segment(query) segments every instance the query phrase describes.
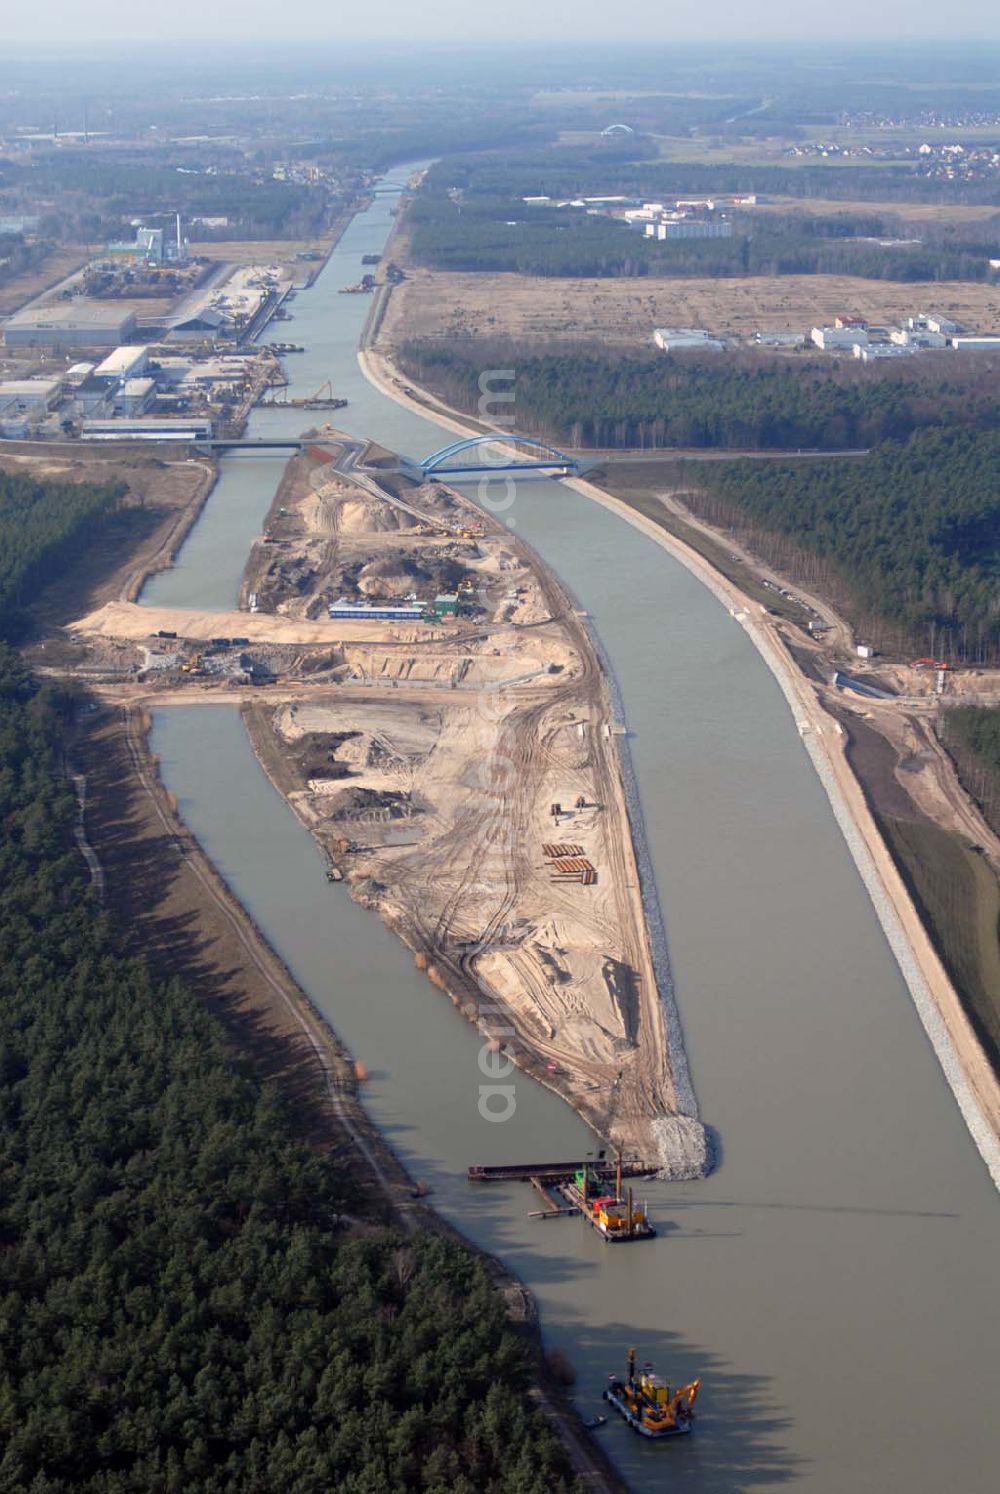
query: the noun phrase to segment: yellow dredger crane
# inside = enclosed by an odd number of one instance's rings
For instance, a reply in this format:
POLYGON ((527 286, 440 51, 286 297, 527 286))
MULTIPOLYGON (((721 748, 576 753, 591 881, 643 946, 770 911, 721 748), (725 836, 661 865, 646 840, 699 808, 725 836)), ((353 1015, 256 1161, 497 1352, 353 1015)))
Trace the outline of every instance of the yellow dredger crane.
POLYGON ((699 1378, 673 1392, 668 1384, 652 1373, 652 1366, 647 1364, 640 1376, 636 1376, 636 1350, 630 1346, 628 1353, 628 1371, 626 1380, 611 1375, 603 1398, 615 1408, 632 1429, 642 1436, 655 1439, 689 1433, 692 1428, 695 1401, 702 1383, 699 1378))

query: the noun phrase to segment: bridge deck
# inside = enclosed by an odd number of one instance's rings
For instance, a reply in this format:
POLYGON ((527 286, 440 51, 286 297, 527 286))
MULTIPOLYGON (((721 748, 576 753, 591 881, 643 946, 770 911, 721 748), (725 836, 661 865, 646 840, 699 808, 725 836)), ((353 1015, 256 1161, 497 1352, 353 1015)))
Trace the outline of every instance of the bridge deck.
POLYGON ((299 438, 211 438, 213 439, 195 440, 191 444, 201 450, 222 450, 245 449, 258 450, 277 449, 301 450, 308 444, 318 444, 314 442, 307 442, 299 438))
POLYGON ((435 477, 443 479, 454 476, 488 473, 499 475, 514 472, 524 473, 533 471, 550 474, 562 474, 577 473, 579 469, 577 462, 567 462, 489 464, 447 467, 420 468, 425 477, 435 477))

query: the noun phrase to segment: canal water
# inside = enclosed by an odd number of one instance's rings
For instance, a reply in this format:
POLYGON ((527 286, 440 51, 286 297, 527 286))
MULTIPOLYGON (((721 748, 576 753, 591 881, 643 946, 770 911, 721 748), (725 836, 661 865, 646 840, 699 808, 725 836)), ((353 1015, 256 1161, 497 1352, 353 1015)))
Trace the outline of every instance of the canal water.
MULTIPOLYGON (((596 1432, 635 1490, 711 1494, 791 1488, 823 1494, 987 1494, 1000 1466, 998 1293, 1000 1203, 956 1108, 779 689, 741 628, 690 574, 625 522, 555 483, 521 485, 508 515, 588 607, 620 681, 696 1092, 704 1119, 719 1137, 719 1168, 706 1182, 648 1187, 658 1240, 615 1251, 577 1220, 529 1221, 534 1199, 527 1186, 473 1189, 464 1179, 468 1163, 571 1156, 596 1144, 561 1100, 516 1075, 516 1113, 502 1125, 480 1117, 479 1037, 414 967, 406 948, 324 876, 320 853, 260 772, 235 709, 203 706, 157 712, 153 745, 187 822, 314 1001, 373 1074, 365 1104, 412 1171, 432 1185, 436 1207, 476 1241, 504 1259, 536 1293, 547 1343, 562 1348, 576 1368, 580 1409, 596 1415, 608 1373, 622 1368, 629 1343, 676 1384, 701 1374, 698 1431, 686 1440, 648 1445, 614 1422, 596 1432)), ((314 288, 298 296, 282 333, 310 349, 287 360, 293 394, 308 394, 326 379, 352 403, 334 418, 343 428, 420 458, 452 437, 377 393, 362 379, 354 356, 368 298, 337 295, 361 274, 360 255, 382 249, 396 192, 387 190, 351 225, 314 288)), ((248 550, 276 486, 278 466, 244 457, 224 463, 224 475, 172 571, 154 579, 144 596, 163 604, 231 606, 248 550)), ((298 432, 308 415, 257 411, 252 433, 298 432)))

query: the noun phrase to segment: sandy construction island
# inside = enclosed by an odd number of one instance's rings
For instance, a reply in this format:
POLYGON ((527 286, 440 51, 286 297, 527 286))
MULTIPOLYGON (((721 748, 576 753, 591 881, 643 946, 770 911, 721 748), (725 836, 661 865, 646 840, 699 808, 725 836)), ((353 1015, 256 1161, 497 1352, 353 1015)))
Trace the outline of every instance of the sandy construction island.
MULTIPOLYGON (((704 1134, 690 1089, 662 951, 652 949, 623 783, 625 738, 614 730, 606 685, 585 624, 554 577, 510 531, 438 483, 416 486, 398 478, 370 478, 296 457, 247 567, 243 596, 254 595, 259 611, 208 621, 205 614, 144 615, 146 633, 165 626, 192 645, 219 630, 261 644, 297 639, 302 645, 298 693, 293 670, 283 676, 280 699, 250 690, 245 714, 259 758, 329 858, 330 874, 401 935, 432 982, 519 1066, 562 1094, 610 1144, 673 1178, 700 1176, 709 1167, 704 1134), (389 621, 346 623, 327 617, 330 600, 400 601, 411 595, 457 598, 458 613, 436 622, 389 621), (310 665, 309 645, 323 641, 325 667, 319 680, 310 665)), ((110 608, 76 625, 98 645, 114 633, 135 638, 142 618, 110 608)), ((171 699, 212 687, 191 674, 171 682, 171 699)))

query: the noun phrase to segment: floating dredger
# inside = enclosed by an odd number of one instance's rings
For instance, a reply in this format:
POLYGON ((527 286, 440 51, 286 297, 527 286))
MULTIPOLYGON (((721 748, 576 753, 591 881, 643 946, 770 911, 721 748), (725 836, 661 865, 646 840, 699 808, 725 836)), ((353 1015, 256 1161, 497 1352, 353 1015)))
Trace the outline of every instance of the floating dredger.
POLYGON ((588 1163, 577 1171, 572 1182, 561 1186, 563 1195, 601 1235, 608 1242, 648 1239, 655 1236, 655 1230, 649 1221, 647 1204, 634 1202, 632 1187, 623 1190, 621 1162, 619 1158, 616 1174, 615 1193, 610 1193, 600 1176, 593 1177, 588 1163))
POLYGON ((655 1237, 656 1232, 649 1219, 647 1204, 634 1200, 632 1187, 623 1187, 623 1177, 649 1177, 656 1170, 636 1162, 625 1164, 620 1153, 614 1166, 605 1162, 603 1150, 598 1160, 581 1163, 537 1163, 471 1166, 468 1171, 469 1181, 480 1182, 520 1180, 529 1181, 545 1202, 546 1208, 532 1213, 530 1217, 545 1220, 579 1214, 608 1242, 643 1240, 655 1237), (613 1178, 614 1191, 609 1187, 613 1178))
POLYGON ((692 1430, 695 1402, 701 1382, 697 1379, 673 1392, 668 1384, 652 1373, 652 1366, 647 1364, 640 1376, 636 1377, 636 1350, 629 1348, 627 1378, 623 1380, 613 1375, 609 1376, 609 1383, 603 1394, 605 1400, 615 1408, 633 1430, 644 1437, 655 1439, 685 1434, 692 1430))

